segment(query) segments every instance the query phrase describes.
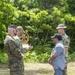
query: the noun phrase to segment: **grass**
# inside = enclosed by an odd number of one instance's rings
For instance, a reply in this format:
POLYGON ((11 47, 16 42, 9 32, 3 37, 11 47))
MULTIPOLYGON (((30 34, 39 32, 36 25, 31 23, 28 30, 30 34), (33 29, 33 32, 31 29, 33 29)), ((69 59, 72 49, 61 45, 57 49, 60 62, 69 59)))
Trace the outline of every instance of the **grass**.
MULTIPOLYGON (((25 63, 25 75, 53 75, 54 71, 53 72, 53 67, 47 63, 25 63)), ((71 62, 70 64, 69 62, 68 69, 68 75, 75 75, 75 63, 71 62)), ((0 75, 9 75, 9 70, 6 65, 0 65, 0 75)))

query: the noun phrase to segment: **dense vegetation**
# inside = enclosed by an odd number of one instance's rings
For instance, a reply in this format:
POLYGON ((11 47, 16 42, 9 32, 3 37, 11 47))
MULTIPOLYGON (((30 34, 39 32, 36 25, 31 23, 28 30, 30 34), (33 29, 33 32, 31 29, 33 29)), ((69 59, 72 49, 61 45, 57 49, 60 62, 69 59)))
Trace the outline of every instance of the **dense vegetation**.
POLYGON ((33 45, 34 47, 34 49, 25 54, 25 61, 28 62, 47 62, 48 58, 50 55, 53 45, 52 41, 51 40, 51 36, 55 34, 57 32, 56 28, 58 24, 63 23, 68 27, 66 30, 67 33, 70 37, 71 41, 69 51, 69 60, 71 61, 75 61, 75 50, 74 52, 75 48, 75 41, 74 43, 75 39, 75 31, 74 33, 75 29, 75 0, 0 0, 0 62, 2 63, 6 63, 7 57, 6 53, 5 52, 3 44, 5 36, 6 36, 7 26, 10 24, 22 25, 24 28, 24 30, 27 30, 30 36, 30 39, 29 44, 33 45))

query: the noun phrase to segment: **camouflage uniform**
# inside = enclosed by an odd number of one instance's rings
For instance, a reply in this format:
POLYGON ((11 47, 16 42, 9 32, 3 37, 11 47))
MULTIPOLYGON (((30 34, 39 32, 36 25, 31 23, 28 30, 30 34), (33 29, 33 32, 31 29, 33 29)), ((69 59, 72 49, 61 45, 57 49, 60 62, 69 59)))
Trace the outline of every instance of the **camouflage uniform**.
POLYGON ((65 34, 63 35, 62 36, 63 43, 65 47, 65 56, 66 62, 66 66, 63 72, 63 75, 67 75, 67 70, 68 58, 68 50, 70 42, 70 41, 69 37, 65 34), (66 49, 67 49, 67 50, 66 51, 66 49))
POLYGON ((14 38, 19 46, 20 46, 21 51, 23 54, 27 52, 29 50, 22 47, 22 42, 18 36, 16 35, 14 38))
MULTIPOLYGON (((67 75, 67 70, 68 58, 68 50, 70 42, 70 41, 69 37, 65 34, 63 34, 62 37, 63 43, 65 47, 65 56, 66 62, 66 66, 63 72, 63 75, 67 75)), ((66 29, 67 27, 63 24, 59 24, 57 28, 55 29, 66 29)))
POLYGON ((10 75, 24 75, 24 65, 23 60, 21 60, 23 56, 23 53, 22 55, 21 50, 19 46, 16 42, 14 38, 9 35, 7 35, 4 41, 4 45, 7 53, 8 55, 8 64, 10 71, 10 75))

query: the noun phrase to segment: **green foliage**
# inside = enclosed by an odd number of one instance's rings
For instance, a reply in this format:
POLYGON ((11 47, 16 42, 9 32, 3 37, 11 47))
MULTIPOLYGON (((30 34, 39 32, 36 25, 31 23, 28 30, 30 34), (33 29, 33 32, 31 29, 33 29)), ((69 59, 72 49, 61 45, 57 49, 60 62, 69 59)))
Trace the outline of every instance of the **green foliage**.
POLYGON ((75 52, 71 54, 70 54, 68 59, 70 63, 71 62, 73 61, 74 63, 75 60, 75 52))
POLYGON ((75 15, 74 11, 75 5, 74 6, 75 1, 73 0, 53 0, 55 1, 51 0, 0 0, 0 46, 1 50, 2 50, 4 46, 3 47, 3 42, 6 34, 5 30, 6 31, 8 25, 11 24, 22 25, 25 31, 26 30, 27 30, 30 36, 30 41, 28 42, 34 46, 34 50, 27 53, 25 57, 25 59, 27 55, 27 59, 26 60, 30 62, 30 58, 31 59, 35 60, 35 62, 40 60, 41 62, 46 61, 48 60, 45 58, 48 58, 48 54, 46 53, 43 54, 43 49, 46 50, 44 49, 46 44, 50 44, 51 46, 51 36, 55 34, 57 32, 56 28, 58 24, 63 23, 68 27, 66 31, 69 36, 70 36, 71 42, 69 52, 71 54, 73 53, 74 55, 75 46, 74 48, 75 42, 74 43, 75 39, 75 15), (33 56, 35 57, 32 57, 33 56))
POLYGON ((52 49, 51 49, 49 44, 48 44, 41 46, 37 46, 31 51, 25 54, 25 62, 48 62, 48 59, 50 56, 52 49))
POLYGON ((75 10, 75 0, 67 0, 67 1, 69 12, 75 16, 75 12, 74 14, 75 11, 74 8, 75 10))
POLYGON ((6 64, 8 59, 8 57, 6 53, 4 51, 3 53, 1 49, 0 52, 0 63, 6 64))
POLYGON ((5 38, 6 32, 5 34, 6 29, 5 25, 2 24, 0 27, 1 27, 0 30, 0 44, 3 44, 4 36, 5 38))
POLYGON ((11 5, 8 1, 4 0, 5 1, 0 1, 0 45, 2 45, 4 40, 4 38, 6 34, 6 29, 7 25, 11 23, 12 22, 13 23, 14 22, 16 17, 17 17, 16 13, 17 9, 11 5))

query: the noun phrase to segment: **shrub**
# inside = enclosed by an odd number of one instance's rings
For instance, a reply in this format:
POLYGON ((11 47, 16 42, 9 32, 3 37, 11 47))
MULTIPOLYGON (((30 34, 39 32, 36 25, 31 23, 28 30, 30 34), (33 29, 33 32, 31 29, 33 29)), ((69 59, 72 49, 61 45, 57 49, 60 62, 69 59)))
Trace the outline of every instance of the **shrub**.
POLYGON ((52 51, 49 44, 47 44, 42 46, 40 45, 41 46, 36 46, 33 50, 28 52, 28 53, 25 54, 25 62, 47 62, 49 57, 50 57, 51 51, 52 51))
POLYGON ((0 63, 4 64, 7 63, 7 59, 8 57, 6 53, 4 51, 3 53, 1 49, 0 51, 0 63))
POLYGON ((68 57, 69 62, 74 62, 75 60, 75 52, 71 54, 69 54, 69 59, 68 57))

